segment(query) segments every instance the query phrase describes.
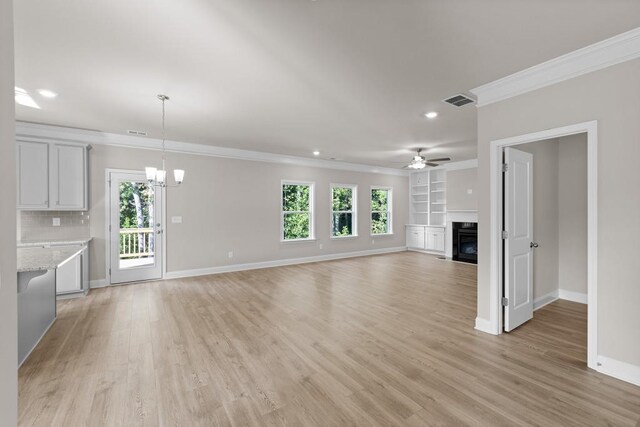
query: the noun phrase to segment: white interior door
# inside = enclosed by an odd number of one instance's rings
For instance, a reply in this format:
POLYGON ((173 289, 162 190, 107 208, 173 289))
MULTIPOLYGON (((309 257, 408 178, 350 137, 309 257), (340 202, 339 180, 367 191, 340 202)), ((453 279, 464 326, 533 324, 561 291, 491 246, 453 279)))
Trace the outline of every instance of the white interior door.
POLYGON ((110 283, 114 284, 157 279, 162 278, 162 205, 162 188, 149 185, 143 172, 136 173, 112 172, 109 176, 110 198, 110 255, 110 283))
POLYGON ((511 148, 505 148, 505 160, 507 167, 504 178, 504 215, 506 236, 505 243, 504 275, 505 281, 504 293, 507 300, 505 306, 504 328, 507 332, 512 330, 529 320, 533 317, 533 166, 533 155, 528 153, 511 148))

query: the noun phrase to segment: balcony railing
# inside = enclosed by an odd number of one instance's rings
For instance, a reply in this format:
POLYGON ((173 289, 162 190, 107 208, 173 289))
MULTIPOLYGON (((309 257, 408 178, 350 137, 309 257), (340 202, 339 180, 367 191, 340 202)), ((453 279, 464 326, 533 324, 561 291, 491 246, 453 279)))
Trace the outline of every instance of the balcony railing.
POLYGON ((120 259, 145 258, 154 256, 154 232, 153 228, 133 228, 131 229, 120 229, 119 241, 120 245, 120 259))

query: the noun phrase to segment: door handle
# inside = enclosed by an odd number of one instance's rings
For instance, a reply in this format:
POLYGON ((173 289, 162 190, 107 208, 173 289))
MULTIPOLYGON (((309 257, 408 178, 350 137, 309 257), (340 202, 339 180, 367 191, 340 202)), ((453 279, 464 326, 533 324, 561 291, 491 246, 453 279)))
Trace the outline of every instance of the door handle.
POLYGON ((539 246, 539 244, 535 242, 530 242, 530 248, 538 248, 539 246))

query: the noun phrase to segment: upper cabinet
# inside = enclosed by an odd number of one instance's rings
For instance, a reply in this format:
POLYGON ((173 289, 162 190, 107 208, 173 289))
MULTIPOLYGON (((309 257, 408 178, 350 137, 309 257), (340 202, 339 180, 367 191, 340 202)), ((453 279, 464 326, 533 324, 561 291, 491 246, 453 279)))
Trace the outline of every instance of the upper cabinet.
POLYGON ((88 145, 59 143, 48 143, 24 141, 19 141, 17 149, 18 177, 18 209, 27 210, 88 210, 88 205, 88 145))

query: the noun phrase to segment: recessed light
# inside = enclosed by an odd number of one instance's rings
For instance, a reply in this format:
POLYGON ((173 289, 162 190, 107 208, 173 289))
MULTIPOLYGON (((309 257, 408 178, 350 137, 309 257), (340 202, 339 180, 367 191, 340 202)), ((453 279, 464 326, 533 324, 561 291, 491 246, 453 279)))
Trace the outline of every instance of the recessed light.
POLYGON ((320 154, 320 152, 316 150, 317 151, 313 151, 313 155, 315 156, 319 156, 320 154))
POLYGON ((58 96, 58 94, 50 90, 46 89, 39 89, 38 92, 41 96, 48 98, 54 98, 58 96))
POLYGON ((437 117, 438 115, 438 113, 436 112, 429 112, 425 114, 425 118, 426 117, 430 119, 433 119, 437 117))

